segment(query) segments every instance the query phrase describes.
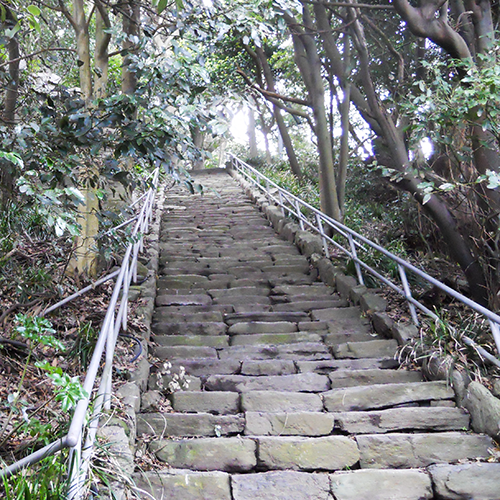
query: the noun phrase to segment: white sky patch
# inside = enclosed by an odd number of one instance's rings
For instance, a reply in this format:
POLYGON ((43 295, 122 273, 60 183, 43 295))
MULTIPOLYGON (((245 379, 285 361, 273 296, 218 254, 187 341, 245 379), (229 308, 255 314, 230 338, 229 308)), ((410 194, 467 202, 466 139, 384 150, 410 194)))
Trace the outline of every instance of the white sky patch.
POLYGON ((420 145, 423 154, 427 161, 430 157, 431 157, 434 150, 432 142, 427 136, 426 138, 422 139, 420 143, 420 145))

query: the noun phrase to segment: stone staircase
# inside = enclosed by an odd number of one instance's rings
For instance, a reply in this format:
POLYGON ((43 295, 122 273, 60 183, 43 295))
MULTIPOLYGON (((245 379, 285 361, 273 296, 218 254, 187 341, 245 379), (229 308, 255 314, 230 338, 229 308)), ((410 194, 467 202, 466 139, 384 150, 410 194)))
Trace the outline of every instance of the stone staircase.
POLYGON ((138 434, 146 440, 150 451, 165 464, 164 470, 135 473, 136 484, 156 499, 260 500, 469 499, 500 499, 499 464, 485 463, 494 445, 490 437, 469 432, 469 415, 454 403, 454 391, 444 382, 423 382, 420 372, 399 369, 395 357, 398 342, 375 335, 358 307, 352 307, 331 288, 317 280, 317 272, 295 246, 279 238, 264 217, 227 173, 209 170, 195 177, 206 187, 204 196, 190 195, 177 188, 168 194, 162 222, 158 287, 153 325, 153 355, 171 364, 170 373, 160 365, 150 373, 149 390, 143 397, 144 411, 138 415, 138 434), (170 396, 171 406, 161 413, 147 403, 185 369, 190 382, 188 390, 177 391, 170 396))

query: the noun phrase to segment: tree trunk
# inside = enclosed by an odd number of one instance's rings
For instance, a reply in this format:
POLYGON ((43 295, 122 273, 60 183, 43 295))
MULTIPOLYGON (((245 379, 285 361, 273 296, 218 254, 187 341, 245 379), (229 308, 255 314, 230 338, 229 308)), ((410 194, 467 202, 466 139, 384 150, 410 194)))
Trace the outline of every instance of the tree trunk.
POLYGON ((247 132, 249 143, 249 159, 256 159, 258 155, 257 141, 256 134, 256 124, 254 110, 250 107, 248 107, 248 115, 247 132))
MULTIPOLYGON (((290 165, 292 171, 298 178, 302 177, 302 172, 296 156, 292 141, 280 109, 273 103, 273 115, 275 119, 290 165)), ((266 81, 267 90, 274 93, 276 91, 272 72, 263 49, 257 46, 256 51, 257 57, 266 81)))
POLYGON ((139 33, 140 7, 134 0, 130 0, 123 5, 122 23, 123 31, 126 36, 122 47, 127 53, 123 61, 122 70, 122 93, 130 95, 136 91, 137 80, 135 72, 130 67, 132 60, 131 54, 132 55, 136 47, 133 37, 137 37, 139 33))
MULTIPOLYGON (((340 211, 343 219, 345 202, 345 189, 349 156, 349 126, 350 122, 349 118, 350 102, 350 93, 351 85, 348 79, 346 79, 342 86, 343 94, 343 99, 340 105, 341 125, 341 130, 342 130, 338 170, 337 177, 337 187, 340 211)), ((350 40, 348 35, 344 33, 344 63, 347 69, 350 65, 350 40)))
POLYGON ((285 13, 284 17, 292 34, 296 62, 308 92, 309 99, 312 104, 314 120, 314 131, 316 136, 319 155, 319 180, 321 208, 324 213, 336 220, 340 220, 341 216, 338 201, 331 142, 325 107, 325 99, 323 83, 321 73, 322 68, 314 38, 314 29, 309 11, 309 7, 304 1, 303 6, 304 23, 307 33, 301 29, 295 19, 285 13))
POLYGON ((95 54, 94 59, 94 63, 97 75, 95 82, 95 87, 94 94, 97 99, 106 97, 109 71, 109 66, 108 47, 112 36, 104 31, 110 27, 110 22, 104 7, 100 2, 95 2, 98 7, 96 14, 95 54))
POLYGON ((84 7, 84 0, 73 0, 73 26, 75 31, 76 41, 76 47, 78 59, 80 87, 83 97, 86 103, 89 104, 93 96, 92 85, 92 77, 90 59, 90 43, 88 27, 84 7))

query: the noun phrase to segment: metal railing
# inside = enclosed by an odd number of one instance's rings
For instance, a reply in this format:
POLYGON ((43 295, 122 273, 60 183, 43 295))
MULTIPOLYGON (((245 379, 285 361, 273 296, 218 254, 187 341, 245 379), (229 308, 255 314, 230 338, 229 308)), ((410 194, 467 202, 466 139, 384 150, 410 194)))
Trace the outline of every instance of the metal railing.
POLYGON ((131 240, 125 252, 120 270, 114 272, 49 308, 43 314, 50 312, 98 285, 108 280, 116 277, 116 282, 82 387, 88 396, 78 401, 71 420, 68 432, 65 436, 5 468, 0 471, 0 480, 9 477, 22 469, 30 466, 64 449, 69 449, 70 465, 68 500, 77 500, 82 498, 83 491, 101 413, 103 409, 109 409, 112 389, 112 367, 117 337, 121 330, 127 330, 128 295, 130 284, 137 281, 137 262, 139 253, 143 251, 143 235, 147 233, 152 219, 153 208, 159 173, 157 168, 152 176, 151 187, 132 206, 136 205, 139 201, 144 201, 138 214, 127 223, 135 222, 131 235, 131 240), (98 375, 104 357, 104 366, 99 378, 98 375), (91 416, 88 412, 91 401, 93 402, 91 416), (95 389, 97 380, 100 381, 96 392, 95 389))
MULTIPOLYGON (((500 316, 484 307, 377 244, 323 213, 319 210, 284 189, 254 168, 233 155, 229 153, 230 168, 238 172, 245 180, 263 193, 269 202, 281 207, 283 215, 291 217, 297 220, 302 230, 307 229, 321 236, 326 257, 330 257, 328 246, 332 245, 348 257, 354 264, 359 285, 364 285, 363 272, 366 272, 405 298, 414 324, 419 325, 417 310, 434 319, 439 319, 438 315, 423 304, 413 296, 408 273, 436 287, 463 304, 480 314, 488 320, 498 353, 500 353, 500 316), (373 249, 397 264, 399 282, 382 275, 379 271, 363 261, 360 255, 369 248, 373 249), (338 238, 344 243, 339 243, 338 238)), ((500 360, 475 343, 472 339, 466 336, 460 336, 464 343, 475 348, 479 354, 500 368, 500 360)))

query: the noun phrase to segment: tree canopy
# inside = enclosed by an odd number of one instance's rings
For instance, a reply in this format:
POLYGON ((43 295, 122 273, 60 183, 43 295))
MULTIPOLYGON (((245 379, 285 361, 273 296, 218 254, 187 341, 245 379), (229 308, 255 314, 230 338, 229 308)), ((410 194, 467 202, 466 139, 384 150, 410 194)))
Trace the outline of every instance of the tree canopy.
MULTIPOLYGON (((387 180, 389 184, 409 193, 440 231, 451 258, 461 266, 474 300, 496 307, 499 284, 499 129, 498 3, 485 0, 348 1, 306 0, 161 0, 153 3, 131 0, 117 4, 101 0, 55 0, 37 1, 1 0, 2 36, 0 40, 1 120, 0 131, 1 201, 4 212, 11 203, 34 208, 57 234, 68 233, 80 238, 82 223, 94 212, 102 224, 103 202, 109 194, 106 184, 116 180, 130 187, 140 183, 143 173, 158 165, 175 175, 208 157, 216 142, 226 140, 230 116, 243 102, 252 109, 256 125, 262 131, 270 158, 270 143, 277 141, 284 146, 291 168, 298 179, 303 175, 296 133, 310 138, 317 151, 317 174, 322 209, 333 218, 343 220, 349 195, 345 184, 354 161, 387 180), (422 141, 432 145, 432 155, 424 155, 422 141)), ((88 234, 89 248, 96 245, 95 234, 88 234)))

